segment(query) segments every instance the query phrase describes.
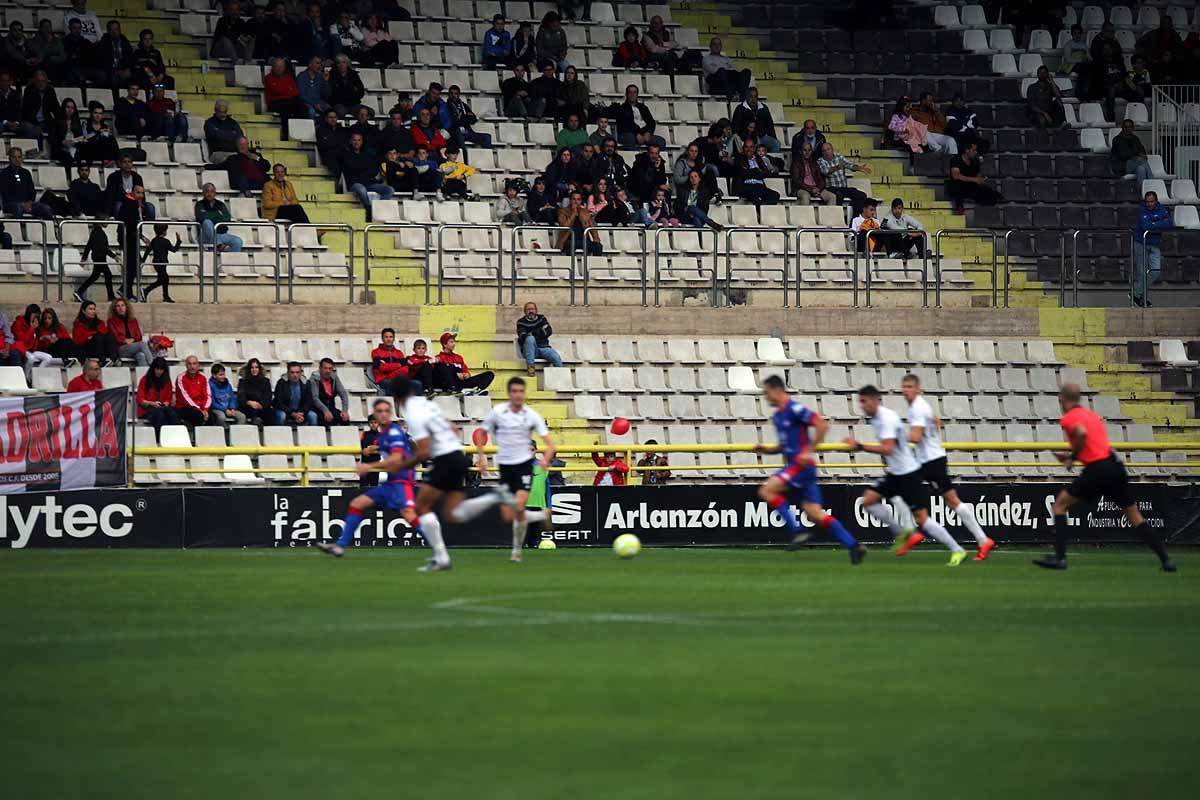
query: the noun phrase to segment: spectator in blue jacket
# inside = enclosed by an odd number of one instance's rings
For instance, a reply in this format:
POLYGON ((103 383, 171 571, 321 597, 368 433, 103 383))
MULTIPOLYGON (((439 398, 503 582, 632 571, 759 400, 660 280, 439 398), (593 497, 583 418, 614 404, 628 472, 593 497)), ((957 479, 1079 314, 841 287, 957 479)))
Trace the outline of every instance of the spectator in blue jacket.
POLYGON ((492 21, 492 28, 485 32, 483 39, 483 65, 488 68, 506 67, 511 68, 513 63, 512 39, 511 34, 505 30, 506 19, 503 14, 496 14, 492 21))
POLYGON ((1144 202, 1140 209, 1138 222, 1134 230, 1133 250, 1134 254, 1134 274, 1133 289, 1131 298, 1133 303, 1141 307, 1149 307, 1153 305, 1147 297, 1148 288, 1158 279, 1161 271, 1161 234, 1153 232, 1174 228, 1169 210, 1159 203, 1156 192, 1150 191, 1145 193, 1144 202), (1146 282, 1143 282, 1143 238, 1145 234, 1145 238, 1146 282))
POLYGON ((412 115, 415 120, 423 108, 428 108, 433 118, 438 121, 437 128, 449 131, 452 127, 452 119, 446 101, 441 99, 442 85, 436 81, 429 85, 427 92, 413 104, 412 115))
POLYGON ((296 77, 299 90, 299 98, 311 109, 313 118, 320 118, 330 107, 330 86, 324 74, 323 61, 319 56, 312 56, 307 69, 296 77))
POLYGON ((214 363, 211 369, 211 376, 209 380, 211 403, 210 410, 213 416, 223 425, 236 424, 246 424, 246 415, 237 409, 237 394, 235 388, 227 378, 225 366, 220 363, 214 363))

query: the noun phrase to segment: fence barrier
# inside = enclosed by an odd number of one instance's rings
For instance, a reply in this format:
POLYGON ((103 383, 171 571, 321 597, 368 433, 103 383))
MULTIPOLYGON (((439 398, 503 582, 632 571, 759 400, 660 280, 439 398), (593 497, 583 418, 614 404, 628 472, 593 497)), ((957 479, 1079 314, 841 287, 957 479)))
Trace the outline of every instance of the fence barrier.
MULTIPOLYGON (((928 308, 928 234, 924 231, 909 231, 901 232, 878 229, 868 230, 865 238, 867 263, 866 278, 866 306, 871 308, 871 287, 874 272, 898 272, 907 275, 909 271, 905 268, 878 269, 874 264, 875 258, 871 247, 872 237, 887 235, 901 235, 911 237, 912 234, 918 234, 922 244, 921 284, 922 294, 922 308, 928 308)), ((857 240, 854 247, 857 253, 857 240)))
POLYGON ((990 274, 991 280, 992 307, 996 309, 998 297, 997 268, 997 239, 1003 235, 1001 231, 985 228, 964 228, 960 229, 940 229, 935 233, 934 281, 935 307, 941 308, 942 271, 941 240, 943 236, 989 239, 991 243, 991 270, 962 267, 960 271, 964 274, 972 273, 990 274))
MULTIPOLYGON (((789 307, 789 278, 790 272, 789 255, 790 251, 789 242, 791 228, 774 226, 731 226, 724 229, 725 247, 725 261, 726 273, 725 278, 726 304, 730 304, 728 299, 733 280, 732 249, 732 238, 739 234, 751 233, 756 235, 760 233, 777 233, 783 236, 783 266, 781 271, 783 303, 783 307, 789 307)), ((758 270, 761 272, 774 270, 758 270)))
MULTIPOLYGON (((198 302, 204 303, 204 257, 205 247, 202 243, 202 227, 200 223, 193 221, 159 220, 140 221, 136 228, 136 233, 139 244, 145 238, 144 230, 148 228, 152 229, 157 225, 177 226, 196 231, 196 239, 198 246, 198 256, 199 260, 198 269, 198 302)), ((137 270, 133 284, 136 288, 137 296, 141 298, 142 288, 142 269, 145 265, 141 257, 141 248, 137 247, 132 254, 127 252, 123 262, 122 279, 125 280, 125 271, 131 258, 137 262, 137 270)), ((217 290, 214 275, 213 302, 217 302, 217 290)), ((171 232, 169 228, 167 234, 171 232)))
MULTIPOLYGON (((119 256, 121 268, 115 277, 121 286, 124 277, 126 244, 124 232, 125 223, 118 220, 99 220, 63 219, 55 226, 57 239, 56 246, 58 258, 57 283, 57 302, 64 302, 65 246, 63 233, 64 229, 75 226, 90 226, 94 224, 115 225, 117 230, 117 245, 116 250, 119 256)), ((47 248, 43 246, 43 302, 48 302, 46 279, 47 248)), ((108 258, 107 253, 102 255, 102 259, 107 262, 108 258)), ((47 221, 41 221, 44 227, 47 221)), ((93 254, 93 263, 95 262, 95 254, 93 254)), ((110 240, 110 247, 114 244, 110 240)))
MULTIPOLYGON (((274 290, 274 304, 281 304, 281 248, 282 241, 280 231, 281 226, 273 222, 258 222, 248 221, 237 223, 237 227, 256 228, 268 228, 273 232, 274 240, 274 270, 273 274, 274 290)), ((219 303, 219 293, 220 279, 222 274, 220 266, 221 260, 221 251, 217 243, 217 236, 221 232, 214 228, 214 241, 206 246, 203 242, 203 231, 200 232, 200 240, 202 254, 205 247, 210 247, 214 257, 213 278, 213 304, 219 303)), ((290 271, 291 251, 290 241, 288 251, 289 267, 290 271)), ((203 288, 203 279, 200 284, 203 288)))
MULTIPOLYGON (((576 250, 576 239, 573 227, 550 225, 522 224, 512 227, 510 238, 510 305, 516 305, 518 276, 517 257, 518 252, 526 252, 521 244, 521 235, 526 231, 550 231, 567 232, 570 263, 568 270, 569 294, 569 305, 574 306, 576 295, 576 272, 575 268, 576 250)), ((553 266, 527 266, 522 267, 523 272, 547 272, 553 274, 561 269, 553 266)), ((547 255, 557 252, 552 243, 547 255)), ((498 296, 499 303, 503 302, 502 290, 498 296)))
MULTIPOLYGON (((373 231, 399 231, 402 235, 404 230, 422 230, 423 242, 422 249, 423 257, 422 275, 425 288, 425 305, 430 304, 431 298, 430 265, 430 245, 432 224, 411 222, 391 222, 387 223, 369 223, 363 229, 364 291, 369 294, 371 287, 372 268, 371 264, 372 252, 370 248, 370 236, 373 231)), ((383 265, 376 269, 417 269, 417 267, 402 265, 383 265)))

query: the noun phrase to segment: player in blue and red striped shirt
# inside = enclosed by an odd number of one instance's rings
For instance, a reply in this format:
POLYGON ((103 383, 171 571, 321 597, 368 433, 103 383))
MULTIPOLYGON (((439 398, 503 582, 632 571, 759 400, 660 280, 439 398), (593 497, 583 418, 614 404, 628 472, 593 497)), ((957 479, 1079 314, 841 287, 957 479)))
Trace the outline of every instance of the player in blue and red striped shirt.
POLYGON ((804 513, 820 528, 827 530, 848 548, 852 564, 860 564, 867 549, 855 539, 838 520, 824 510, 821 493, 817 483, 815 448, 822 440, 829 426, 821 416, 793 399, 780 376, 770 375, 763 381, 764 395, 769 403, 778 410, 771 417, 780 442, 774 445, 758 444, 754 450, 759 453, 784 453, 785 465, 761 485, 758 495, 782 516, 793 536, 786 549, 796 550, 812 536, 798 521, 789 504, 789 499, 798 501, 804 513))

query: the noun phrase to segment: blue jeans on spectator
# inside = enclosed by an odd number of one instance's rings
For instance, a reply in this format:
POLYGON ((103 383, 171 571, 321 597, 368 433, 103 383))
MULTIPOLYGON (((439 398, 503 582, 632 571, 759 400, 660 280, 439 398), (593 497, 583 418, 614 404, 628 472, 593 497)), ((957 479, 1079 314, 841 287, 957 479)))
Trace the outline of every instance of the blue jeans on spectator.
POLYGON ((727 96, 736 95, 744 98, 753 76, 748 68, 740 71, 721 69, 708 77, 708 89, 710 94, 727 96))
POLYGON ((151 118, 150 135, 165 137, 172 142, 179 140, 187 141, 189 128, 187 118, 184 114, 178 112, 172 115, 164 114, 151 118))
POLYGON ((472 131, 469 127, 461 127, 454 130, 454 135, 460 150, 468 143, 487 148, 492 147, 492 138, 490 134, 472 131))
POLYGON ((666 141, 663 137, 656 135, 652 135, 650 141, 647 145, 638 145, 635 134, 626 132, 627 133, 619 133, 617 137, 619 146, 625 150, 636 150, 645 147, 650 143, 656 144, 662 149, 666 149, 666 141))
POLYGON ((548 361, 553 367, 562 367, 563 363, 559 354, 551 346, 541 347, 537 346, 535 338, 531 336, 526 336, 518 352, 524 359, 528 367, 533 367, 535 361, 539 358, 548 361))
POLYGON ((762 144, 767 148, 768 152, 776 153, 781 151, 781 145, 778 139, 772 136, 766 135, 758 135, 758 143, 762 144))
POLYGON ((656 224, 644 207, 637 209, 634 219, 635 221, 643 225, 650 226, 656 224))
POLYGON ((710 225, 710 219, 706 212, 697 206, 688 206, 685 211, 685 218, 680 221, 684 224, 696 227, 706 227, 710 225))
POLYGON ((27 214, 22 202, 5 202, 3 208, 4 214, 9 217, 21 218, 27 216, 43 219, 53 219, 53 211, 48 205, 35 201, 31 205, 30 210, 27 214))
MULTIPOLYGON (((273 409, 274 425, 280 426, 292 424, 289 413, 279 409, 273 409)), ((316 426, 318 423, 318 414, 314 411, 308 411, 305 415, 305 424, 309 426, 316 426)))
POLYGON ((202 230, 202 240, 205 245, 211 245, 215 242, 216 246, 224 246, 233 252, 241 252, 243 245, 243 240, 239 237, 235 235, 224 233, 217 233, 215 224, 211 219, 206 219, 201 222, 202 230))
MULTIPOLYGON (((1142 273, 1143 259, 1142 255, 1143 251, 1142 243, 1139 237, 1135 237, 1133 243, 1134 261, 1133 294, 1134 299, 1140 303, 1145 301, 1148 287, 1143 281, 1142 273)), ((1161 248, 1156 245, 1147 245, 1146 252, 1148 263, 1146 267, 1148 285, 1153 285, 1159 278, 1161 271, 1161 248)))
POLYGON ((1139 184, 1145 180, 1153 178, 1153 174, 1147 159, 1141 158, 1134 158, 1126 161, 1125 170, 1125 174, 1134 174, 1139 184))
POLYGON ((359 183, 355 183, 349 187, 349 191, 357 197, 363 206, 369 213, 370 207, 370 203, 369 192, 374 192, 378 194, 381 199, 392 199, 395 194, 394 190, 386 184, 380 183, 363 184, 359 183))

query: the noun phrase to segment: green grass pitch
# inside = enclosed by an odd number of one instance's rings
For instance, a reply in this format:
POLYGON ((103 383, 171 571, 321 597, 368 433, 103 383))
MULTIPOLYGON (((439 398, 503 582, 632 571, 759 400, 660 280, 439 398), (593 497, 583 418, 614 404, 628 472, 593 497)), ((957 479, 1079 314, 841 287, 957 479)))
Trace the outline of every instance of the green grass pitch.
POLYGON ((949 570, 939 549, 927 546, 902 560, 877 547, 862 567, 852 568, 840 550, 646 550, 629 562, 602 551, 531 552, 523 565, 509 565, 506 551, 459 551, 451 574, 417 575, 424 550, 355 551, 338 562, 308 551, 10 551, 0 558, 0 651, 3 664, 4 796, 14 798, 205 798, 461 798, 497 800, 760 798, 1194 798, 1200 795, 1200 556, 1178 553, 1179 574, 1164 575, 1146 550, 1074 550, 1068 573, 1045 573, 1028 564, 1032 552, 998 550, 990 561, 949 570))

